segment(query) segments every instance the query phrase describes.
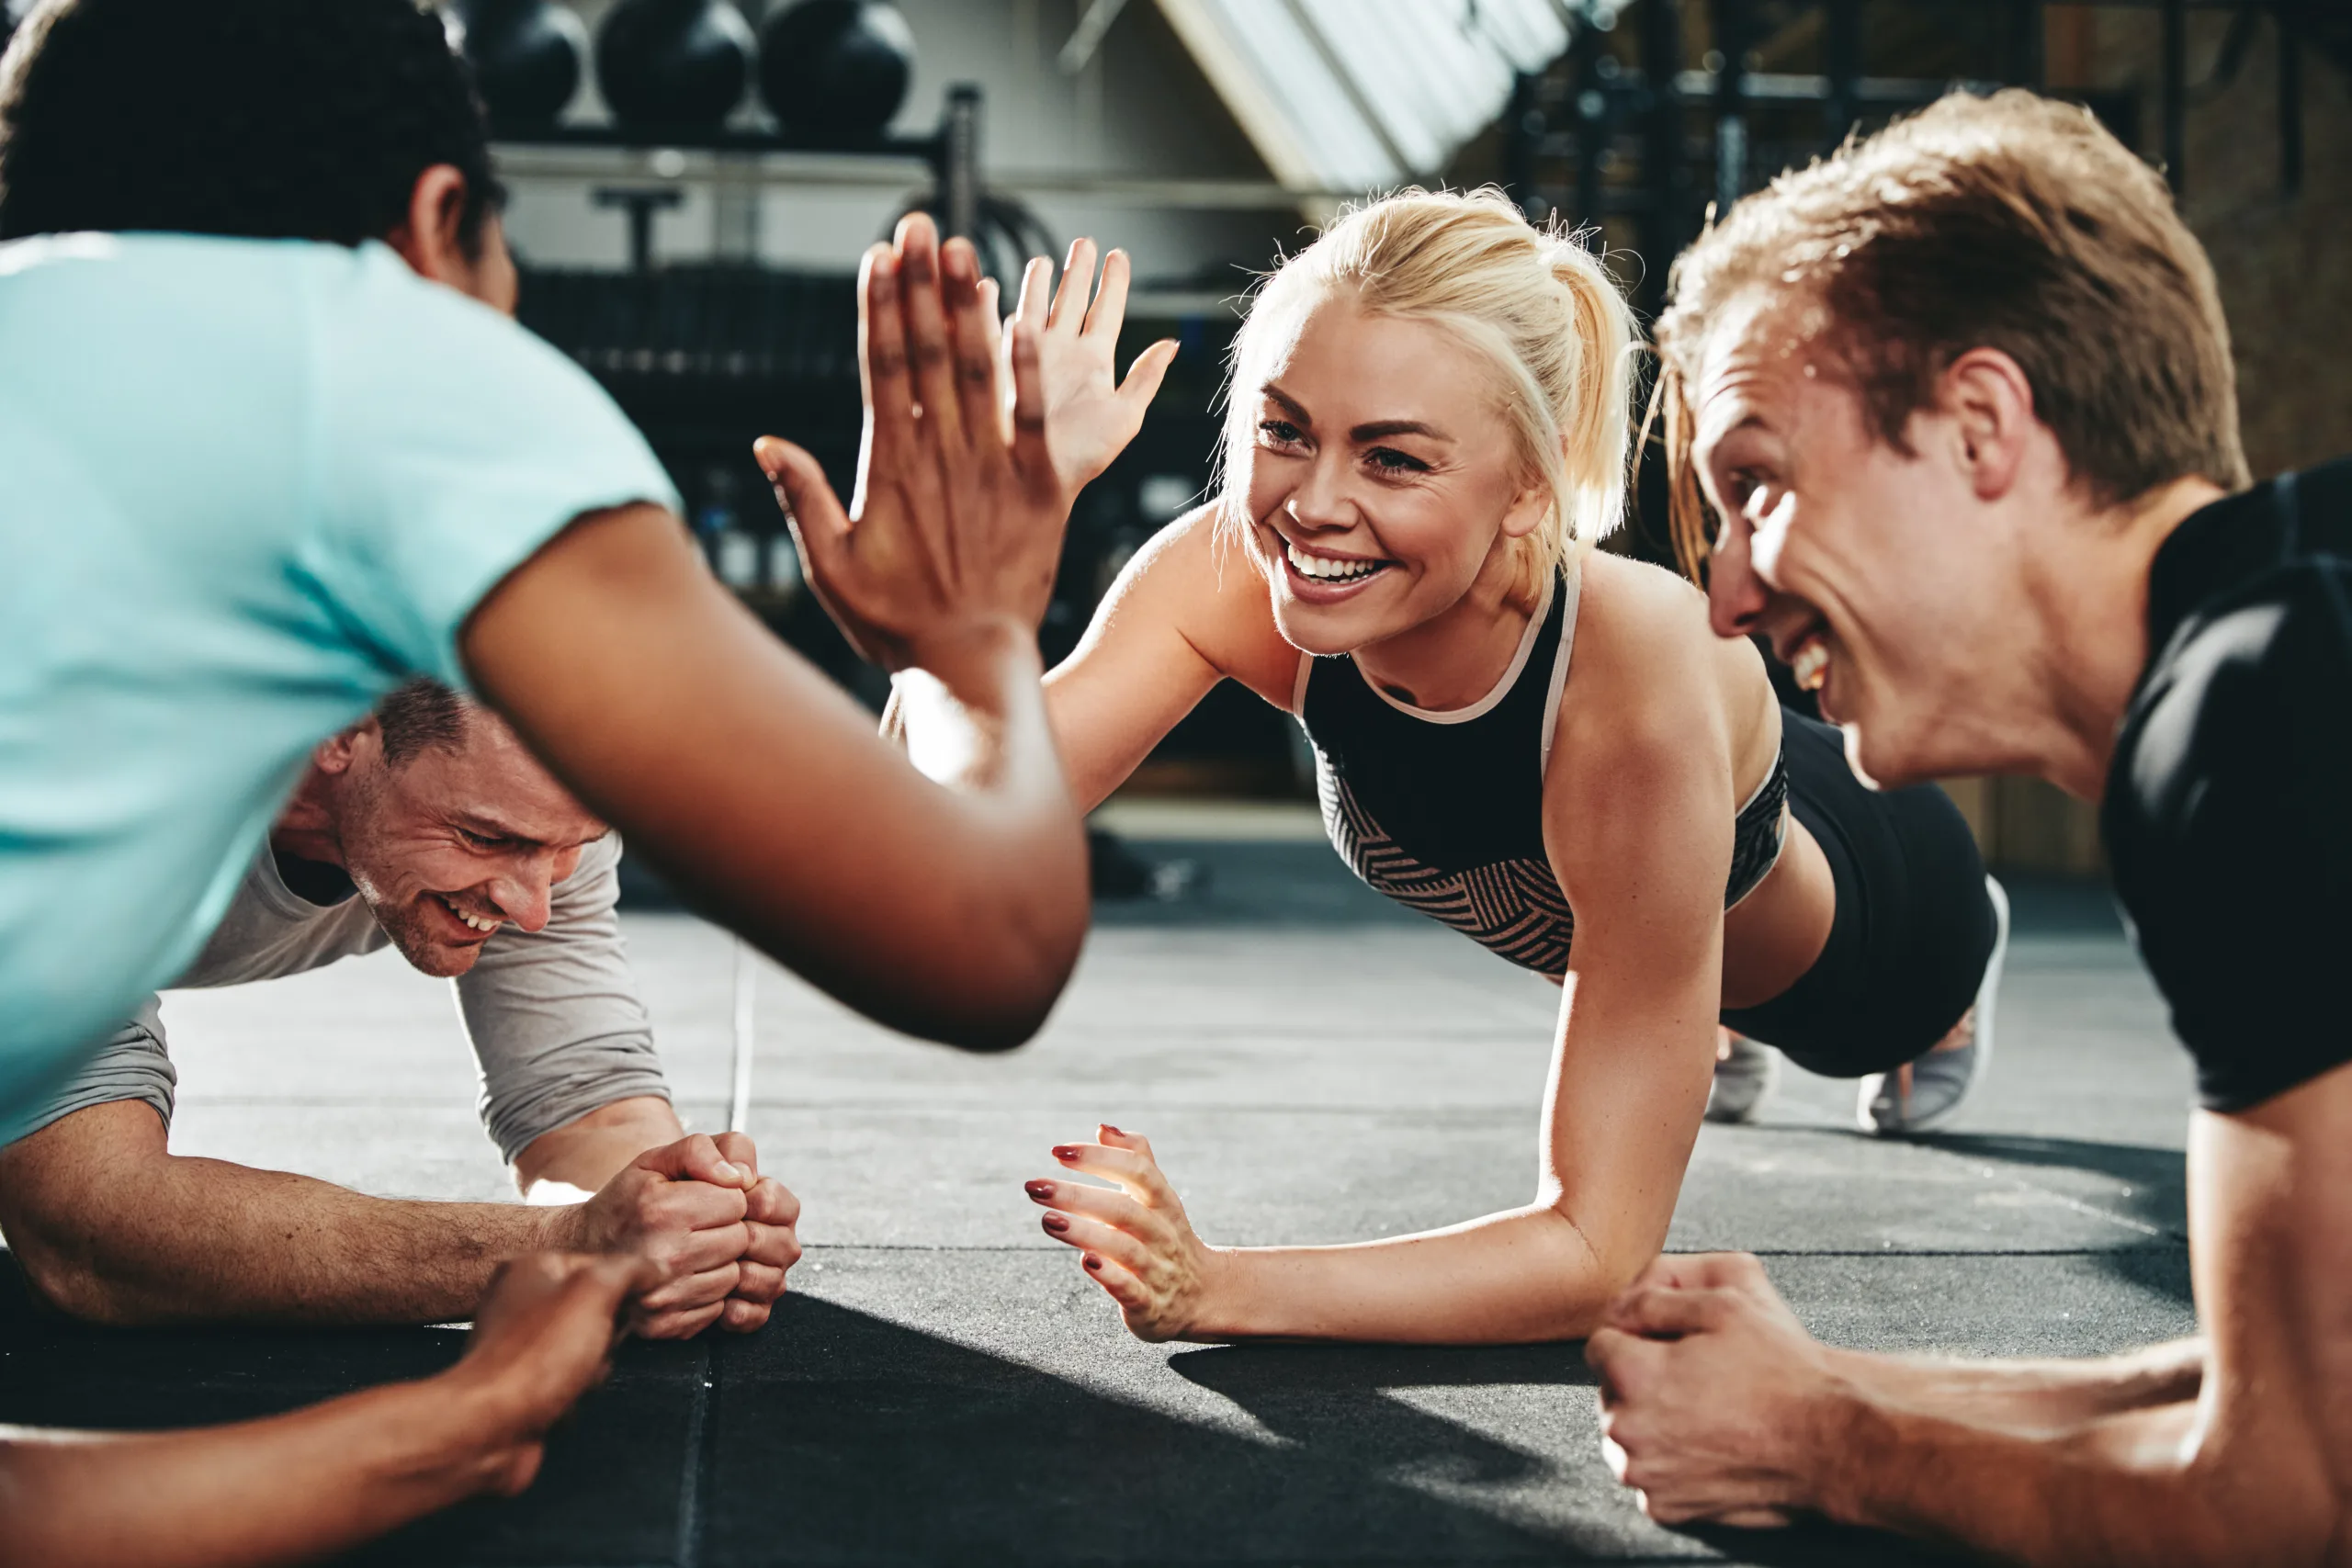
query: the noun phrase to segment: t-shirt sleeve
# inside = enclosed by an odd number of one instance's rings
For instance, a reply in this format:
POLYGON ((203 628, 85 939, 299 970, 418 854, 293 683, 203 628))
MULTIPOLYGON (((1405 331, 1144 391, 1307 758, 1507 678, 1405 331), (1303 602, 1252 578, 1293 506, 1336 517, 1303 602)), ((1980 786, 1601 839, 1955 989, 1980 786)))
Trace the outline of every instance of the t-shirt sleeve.
POLYGON ((2252 603, 2215 616, 2169 659, 2164 682, 2152 688, 2126 747, 2132 842, 2118 846, 2118 882, 2143 955, 2170 1007, 2175 1031, 2196 1058, 2201 1102, 2220 1112, 2245 1110, 2352 1059, 2352 1029, 2342 1002, 2341 975, 2352 944, 2352 622, 2341 573, 2330 565, 2297 567, 2252 603))
POLYGON ((467 683, 456 652, 456 633, 473 608, 509 573, 578 516, 638 502, 682 510, 677 492, 644 439, 604 390, 581 367, 506 316, 414 275, 389 250, 370 244, 310 299, 313 352, 312 490, 318 525, 304 562, 347 633, 395 674, 429 674, 463 689, 467 683))
POLYGON ((555 886, 548 925, 537 932, 504 928, 486 944, 472 969, 455 983, 460 1015, 481 1071, 481 1110, 486 1128, 509 1164, 541 1135, 621 1099, 670 1096, 646 1009, 639 998, 616 916, 620 845, 615 834, 586 849, 573 875, 555 886))

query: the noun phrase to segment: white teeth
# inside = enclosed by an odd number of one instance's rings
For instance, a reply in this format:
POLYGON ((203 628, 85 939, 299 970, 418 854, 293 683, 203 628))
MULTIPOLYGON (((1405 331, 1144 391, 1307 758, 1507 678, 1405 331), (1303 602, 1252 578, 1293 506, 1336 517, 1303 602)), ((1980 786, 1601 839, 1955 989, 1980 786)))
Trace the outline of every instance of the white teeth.
POLYGON ((471 929, 486 932, 493 932, 498 930, 501 922, 495 919, 478 917, 458 907, 447 899, 442 898, 443 905, 471 929))
POLYGON ((1347 581, 1368 575, 1386 563, 1376 560, 1347 560, 1310 556, 1302 552, 1293 544, 1286 547, 1287 560, 1302 575, 1324 581, 1347 581))
POLYGON ((1819 690, 1826 682, 1830 658, 1828 649, 1824 640, 1817 635, 1810 637, 1797 649, 1790 663, 1795 684, 1802 690, 1811 692, 1819 690))

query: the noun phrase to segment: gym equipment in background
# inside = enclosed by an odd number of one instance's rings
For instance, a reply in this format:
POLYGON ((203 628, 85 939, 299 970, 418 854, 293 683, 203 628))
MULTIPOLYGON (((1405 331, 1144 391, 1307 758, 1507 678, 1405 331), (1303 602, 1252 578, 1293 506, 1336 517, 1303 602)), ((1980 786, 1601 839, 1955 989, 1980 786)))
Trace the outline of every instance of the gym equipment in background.
POLYGON ((525 130, 552 125, 577 92, 590 44, 587 29, 574 11, 551 0, 457 0, 450 13, 462 29, 462 50, 474 73, 477 86, 496 130, 525 130))
POLYGON ((697 130, 720 128, 741 101, 749 78, 757 44, 750 25, 729 0, 620 0, 606 17, 595 44, 596 78, 614 116, 624 125, 697 130))
POLYGON ((778 121, 789 130, 831 135, 874 134, 888 127, 905 100, 912 74, 915 40, 902 13, 885 0, 802 0, 773 11, 760 30, 761 96, 778 121))

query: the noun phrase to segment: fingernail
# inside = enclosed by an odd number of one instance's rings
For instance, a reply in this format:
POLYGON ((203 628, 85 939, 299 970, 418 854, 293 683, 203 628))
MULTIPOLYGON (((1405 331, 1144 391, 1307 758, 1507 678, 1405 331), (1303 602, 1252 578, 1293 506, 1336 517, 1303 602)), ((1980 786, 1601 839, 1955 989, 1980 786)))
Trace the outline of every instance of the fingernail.
POLYGON ((1102 1267, 1102 1259, 1092 1255, 1087 1255, 1084 1258, 1084 1267, 1092 1271, 1099 1271, 1102 1267))
POLYGON ((1026 1183, 1024 1189, 1028 1195, 1038 1201, 1046 1201, 1051 1200, 1055 1192, 1055 1185, 1050 1181, 1040 1179, 1026 1183))
POLYGON ((1056 1213, 1048 1213, 1042 1217, 1042 1224, 1046 1231, 1056 1234, 1065 1233, 1069 1227, 1069 1221, 1066 1216, 1056 1213))
POLYGON ((1072 1145, 1057 1145, 1051 1151, 1053 1157, 1065 1162, 1074 1161, 1080 1157, 1080 1149, 1072 1145))
POLYGON ((1127 1135, 1121 1129, 1114 1125, 1106 1123, 1102 1126, 1102 1131, 1113 1135, 1124 1137, 1127 1135))
POLYGON ((724 1181, 741 1182, 743 1174, 741 1168, 730 1162, 722 1160, 715 1168, 716 1171, 724 1181))
POLYGON ((973 276, 975 269, 972 256, 967 247, 952 242, 944 250, 944 263, 948 275, 958 281, 969 280, 973 276))

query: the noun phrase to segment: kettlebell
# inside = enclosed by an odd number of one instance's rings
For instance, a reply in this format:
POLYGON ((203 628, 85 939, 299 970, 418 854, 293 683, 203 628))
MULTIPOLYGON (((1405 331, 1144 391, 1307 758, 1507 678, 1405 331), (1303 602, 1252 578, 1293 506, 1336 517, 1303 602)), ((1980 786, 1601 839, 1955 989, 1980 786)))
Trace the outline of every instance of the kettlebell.
POLYGON ((581 81, 590 37, 575 12, 550 0, 457 0, 452 11, 463 29, 463 51, 474 72, 477 87, 496 127, 540 127, 552 123, 571 99, 581 81))
POLYGON ((616 117, 624 124, 699 130, 720 126, 740 102, 752 70, 757 42, 749 25, 729 0, 621 0, 608 15, 596 41, 595 56, 599 85, 616 117))
POLYGON ((763 98, 779 121, 788 129, 840 135, 873 134, 888 127, 904 102, 913 69, 914 39, 904 16, 887 0, 801 0, 771 14, 762 29, 760 79, 763 98))

